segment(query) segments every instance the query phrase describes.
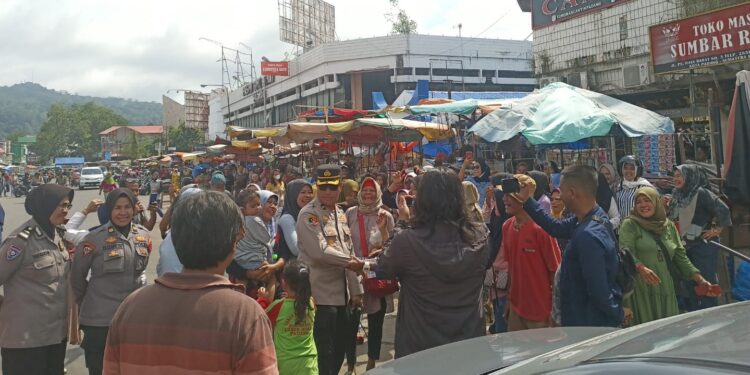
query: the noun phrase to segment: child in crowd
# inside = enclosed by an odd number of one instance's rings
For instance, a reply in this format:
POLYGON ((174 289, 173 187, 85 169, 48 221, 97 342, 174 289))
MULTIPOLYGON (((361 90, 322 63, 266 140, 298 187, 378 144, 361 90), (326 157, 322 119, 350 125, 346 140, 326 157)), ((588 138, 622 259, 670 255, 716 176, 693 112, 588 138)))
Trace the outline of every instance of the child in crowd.
POLYGON ((256 299, 257 287, 264 286, 271 291, 275 291, 276 278, 275 273, 281 270, 282 265, 272 265, 275 223, 272 218, 276 211, 275 203, 278 198, 270 192, 266 191, 255 192, 249 189, 240 193, 237 202, 244 216, 244 223, 245 235, 237 244, 234 259, 227 269, 227 274, 233 279, 245 283, 247 294, 256 299), (265 210, 267 202, 271 206, 265 210))
POLYGON ((278 369, 280 375, 290 374, 299 375, 318 375, 317 352, 313 335, 313 325, 315 317, 315 312, 311 297, 311 287, 309 277, 309 269, 305 264, 297 260, 291 260, 284 267, 281 279, 281 286, 286 296, 269 304, 274 295, 267 292, 264 287, 258 290, 258 301, 266 310, 273 327, 273 340, 275 345, 278 369))

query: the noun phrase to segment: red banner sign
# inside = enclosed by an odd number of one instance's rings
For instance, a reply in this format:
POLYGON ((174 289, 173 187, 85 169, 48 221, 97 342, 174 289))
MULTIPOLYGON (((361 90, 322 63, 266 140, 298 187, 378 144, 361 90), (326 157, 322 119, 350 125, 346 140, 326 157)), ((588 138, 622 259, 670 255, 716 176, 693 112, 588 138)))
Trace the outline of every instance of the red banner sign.
POLYGON ((275 62, 263 61, 261 64, 261 74, 265 76, 289 76, 289 63, 286 61, 279 62, 275 62))
POLYGON ((731 63, 750 59, 750 3, 723 9, 713 12, 649 27, 649 32, 652 60, 654 72, 658 74, 731 63))

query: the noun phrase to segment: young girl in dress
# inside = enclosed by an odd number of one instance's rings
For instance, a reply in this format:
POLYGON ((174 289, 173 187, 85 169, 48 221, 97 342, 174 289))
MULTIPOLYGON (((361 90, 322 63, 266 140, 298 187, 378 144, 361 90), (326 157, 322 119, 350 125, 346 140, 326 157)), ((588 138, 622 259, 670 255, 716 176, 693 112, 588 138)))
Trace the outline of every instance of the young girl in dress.
POLYGON ((290 260, 285 266, 282 273, 281 284, 285 297, 267 304, 272 300, 273 296, 262 287, 258 292, 259 297, 258 301, 266 310, 273 327, 273 336, 276 352, 279 375, 291 374, 318 375, 317 352, 313 336, 313 325, 315 317, 315 312, 311 296, 311 289, 309 277, 309 268, 303 263, 298 260, 290 260))

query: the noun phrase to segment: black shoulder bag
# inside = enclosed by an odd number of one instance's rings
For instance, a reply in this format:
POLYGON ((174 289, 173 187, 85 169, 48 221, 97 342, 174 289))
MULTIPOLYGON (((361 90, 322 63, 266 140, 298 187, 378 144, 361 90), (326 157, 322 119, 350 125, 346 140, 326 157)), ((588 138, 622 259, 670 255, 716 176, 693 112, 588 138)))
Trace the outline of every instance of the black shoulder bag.
POLYGON ((687 296, 687 289, 684 281, 679 270, 676 267, 673 262, 665 245, 661 240, 662 239, 658 237, 653 233, 646 231, 650 234, 657 244, 662 257, 664 258, 671 277, 672 277, 674 288, 677 296, 687 296))

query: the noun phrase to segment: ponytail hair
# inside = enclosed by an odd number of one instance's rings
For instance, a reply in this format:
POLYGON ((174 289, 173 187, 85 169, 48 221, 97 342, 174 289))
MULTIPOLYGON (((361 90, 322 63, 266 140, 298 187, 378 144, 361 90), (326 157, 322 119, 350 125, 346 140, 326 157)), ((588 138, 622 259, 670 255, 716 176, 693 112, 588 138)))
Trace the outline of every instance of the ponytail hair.
POLYGON ((286 264, 283 271, 283 277, 288 286, 295 291, 296 297, 294 307, 296 319, 296 324, 302 323, 307 317, 307 312, 310 304, 311 292, 311 286, 309 276, 309 267, 301 261, 295 259, 288 262, 286 264))

